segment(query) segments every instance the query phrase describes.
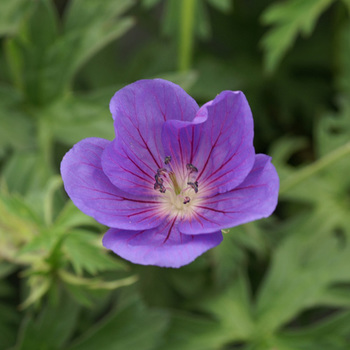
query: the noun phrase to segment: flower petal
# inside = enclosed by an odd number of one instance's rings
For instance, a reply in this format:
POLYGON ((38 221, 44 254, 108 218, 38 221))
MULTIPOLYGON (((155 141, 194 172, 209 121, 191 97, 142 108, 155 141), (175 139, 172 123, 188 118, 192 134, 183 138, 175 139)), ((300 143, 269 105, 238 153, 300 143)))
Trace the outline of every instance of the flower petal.
POLYGON ((192 163, 198 170, 198 176, 199 188, 205 189, 206 192, 221 193, 228 191, 240 184, 246 177, 254 164, 253 129, 253 121, 251 111, 243 92, 224 91, 213 100, 204 105, 197 113, 196 117, 192 122, 168 121, 163 125, 162 140, 165 152, 169 154, 175 159, 175 163, 192 163))
MULTIPOLYGON (((171 120, 175 119, 188 121, 194 118, 199 107, 192 97, 191 97, 181 88, 177 85, 167 81, 159 79, 153 80, 141 80, 127 86, 116 93, 110 103, 110 109, 113 117, 116 134, 118 141, 130 150, 129 156, 134 155, 132 160, 138 163, 140 158, 153 169, 154 167, 155 171, 163 166, 164 154, 162 151, 161 136, 162 124, 167 120, 171 120)), ((122 184, 124 190, 135 189, 133 185, 126 183, 122 184)))
POLYGON ((81 141, 74 146, 64 157, 61 164, 61 172, 66 192, 78 208, 86 214, 93 217, 102 224, 123 229, 148 229, 158 226, 165 219, 158 214, 159 203, 156 198, 145 198, 133 196, 122 191, 113 185, 104 173, 101 166, 101 154, 110 141, 97 138, 89 138, 81 141))
POLYGON ((165 223, 158 227, 149 230, 139 231, 132 231, 113 229, 108 230, 103 239, 103 245, 118 255, 134 263, 145 265, 155 265, 163 267, 167 267, 178 268, 191 262, 206 251, 218 245, 222 240, 222 232, 218 231, 211 234, 195 235, 184 235, 179 232, 177 228, 174 220, 165 223))
POLYGON ((214 232, 219 229, 228 228, 266 217, 272 214, 277 204, 279 185, 279 179, 276 171, 274 167, 271 163, 271 158, 263 154, 259 154, 255 156, 255 162, 253 167, 246 179, 237 187, 226 193, 213 195, 212 197, 203 200, 203 202, 197 206, 195 215, 192 220, 183 221, 179 223, 179 229, 182 233, 189 234, 197 234, 214 232))
POLYGON ((154 189, 156 167, 152 167, 141 157, 137 153, 134 149, 129 149, 121 142, 115 139, 105 148, 101 158, 101 162, 104 172, 113 184, 126 192, 143 196, 148 196, 158 194, 154 189))
POLYGON ((196 117, 192 122, 175 120, 168 121, 163 124, 162 135, 162 141, 165 155, 171 156, 171 164, 176 173, 182 173, 186 168, 186 164, 192 164, 195 153, 197 153, 201 143, 201 137, 199 124, 204 122, 207 118, 207 116, 204 118, 200 118, 196 117))

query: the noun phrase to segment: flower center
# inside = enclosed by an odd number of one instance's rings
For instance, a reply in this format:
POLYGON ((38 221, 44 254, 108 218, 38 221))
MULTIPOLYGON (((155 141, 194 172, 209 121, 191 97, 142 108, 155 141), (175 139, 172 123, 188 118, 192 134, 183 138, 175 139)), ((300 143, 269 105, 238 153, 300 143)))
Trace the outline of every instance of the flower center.
POLYGON ((171 157, 167 156, 164 162, 165 166, 157 170, 155 177, 154 190, 158 191, 162 194, 161 198, 162 202, 162 209, 165 214, 169 214, 172 216, 179 216, 180 218, 189 216, 193 213, 195 206, 199 199, 198 196, 199 188, 198 181, 196 180, 198 169, 192 164, 186 164, 186 166, 181 169, 177 167, 174 169, 171 164, 171 157))

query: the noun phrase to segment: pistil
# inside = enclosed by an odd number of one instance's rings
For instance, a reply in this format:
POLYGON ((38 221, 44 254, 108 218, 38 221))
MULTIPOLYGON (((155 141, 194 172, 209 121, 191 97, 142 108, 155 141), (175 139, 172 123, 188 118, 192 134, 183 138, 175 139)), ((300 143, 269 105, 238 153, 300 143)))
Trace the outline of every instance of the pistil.
POLYGON ((172 182, 174 191, 176 195, 179 195, 181 193, 181 189, 177 181, 177 180, 176 176, 174 172, 170 172, 169 175, 169 177, 172 182))
POLYGON ((172 166, 171 161, 172 160, 171 156, 166 156, 164 162, 165 166, 158 169, 155 175, 155 180, 154 189, 162 193, 166 193, 164 200, 168 209, 180 216, 187 215, 193 210, 193 206, 197 202, 196 195, 199 191, 197 177, 198 169, 191 163, 186 164, 186 173, 180 175, 172 166))

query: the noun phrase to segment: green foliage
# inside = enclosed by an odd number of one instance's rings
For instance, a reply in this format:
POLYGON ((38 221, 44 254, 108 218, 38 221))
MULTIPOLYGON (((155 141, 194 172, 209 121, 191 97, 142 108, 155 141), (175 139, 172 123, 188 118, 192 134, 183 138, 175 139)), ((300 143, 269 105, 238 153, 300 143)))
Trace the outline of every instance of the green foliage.
POLYGON ((73 346, 68 348, 70 350, 92 350, 100 347, 107 350, 111 350, 115 349, 115 343, 122 349, 128 349, 133 350, 141 349, 148 350, 155 349, 155 346, 160 343, 162 335, 167 327, 168 317, 164 311, 147 309, 139 300, 132 300, 119 309, 113 311, 108 315, 86 335, 82 335, 73 346))
POLYGON ((262 20, 263 24, 272 26, 263 39, 262 45, 266 52, 266 60, 265 64, 268 71, 275 69, 285 53, 293 44, 296 38, 299 33, 305 36, 310 35, 313 30, 320 15, 324 11, 335 1, 333 0, 311 0, 307 1, 301 0, 290 0, 283 3, 274 3, 266 10, 262 16, 262 20))
POLYGON ((17 31, 20 24, 23 19, 23 16, 26 16, 32 7, 34 2, 23 0, 16 0, 12 1, 2 1, 0 5, 0 36, 4 35, 13 34, 17 31))
POLYGON ((71 0, 65 1, 40 0, 36 1, 11 0, 0 3, 0 164, 0 350, 64 349, 219 350, 237 349, 252 350, 348 350, 350 340, 350 193, 350 9, 348 0, 300 0, 247 2, 243 0, 174 1, 170 0, 118 1, 71 0), (109 253, 102 247, 101 238, 106 229, 78 210, 65 195, 58 169, 63 155, 75 142, 90 136, 112 139, 114 135, 108 104, 115 91, 134 80, 155 77, 169 79, 183 86, 201 105, 223 90, 244 90, 254 114, 256 151, 271 154, 281 180, 279 207, 271 218, 225 230, 223 243, 188 266, 174 270, 148 266, 134 266, 109 253), (261 44, 264 50, 264 62, 258 53, 261 44))
POLYGON ((67 91, 75 74, 87 60, 99 50, 110 42, 127 31, 132 24, 132 20, 128 18, 121 19, 116 25, 113 21, 133 4, 132 0, 119 1, 117 7, 113 1, 105 1, 103 6, 99 6, 95 1, 72 1, 66 14, 61 28, 59 28, 57 14, 52 2, 47 0, 41 0, 36 3, 36 7, 28 22, 23 23, 22 29, 19 35, 7 42, 7 53, 13 75, 13 79, 29 101, 35 105, 42 105, 55 100, 67 91))
POLYGON ((64 298, 64 303, 62 299, 60 303, 47 303, 37 315, 28 314, 26 318, 23 319, 21 327, 19 331, 19 340, 13 350, 47 349, 62 349, 71 335, 78 318, 79 307, 71 298, 64 298))
MULTIPOLYGON (((14 288, 4 280, 0 280, 0 295, 1 299, 0 306, 0 311, 1 315, 0 322, 0 343, 3 348, 7 348, 14 344, 16 337, 16 329, 20 320, 20 316, 18 312, 14 306, 9 303, 10 297, 14 292, 14 288)), ((2 273, 0 277, 6 276, 6 273, 2 273)), ((4 268, 3 262, 0 266, 4 268)))

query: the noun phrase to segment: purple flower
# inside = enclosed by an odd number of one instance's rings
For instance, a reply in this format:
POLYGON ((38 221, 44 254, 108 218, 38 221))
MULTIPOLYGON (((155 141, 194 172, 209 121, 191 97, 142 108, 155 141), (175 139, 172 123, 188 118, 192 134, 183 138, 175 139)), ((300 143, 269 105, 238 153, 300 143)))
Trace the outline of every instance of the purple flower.
POLYGON ((253 121, 251 111, 244 94, 238 91, 224 91, 213 100, 199 108, 196 102, 180 87, 170 82, 158 79, 138 81, 116 92, 110 103, 116 137, 113 141, 96 138, 84 139, 74 146, 62 160, 61 171, 66 191, 77 207, 101 223, 110 227, 103 239, 104 246, 124 258, 138 264, 179 267, 189 263, 206 251, 218 245, 222 240, 221 229, 228 228, 268 216, 274 211, 277 203, 279 178, 269 156, 262 154, 256 154, 253 145, 253 121))

